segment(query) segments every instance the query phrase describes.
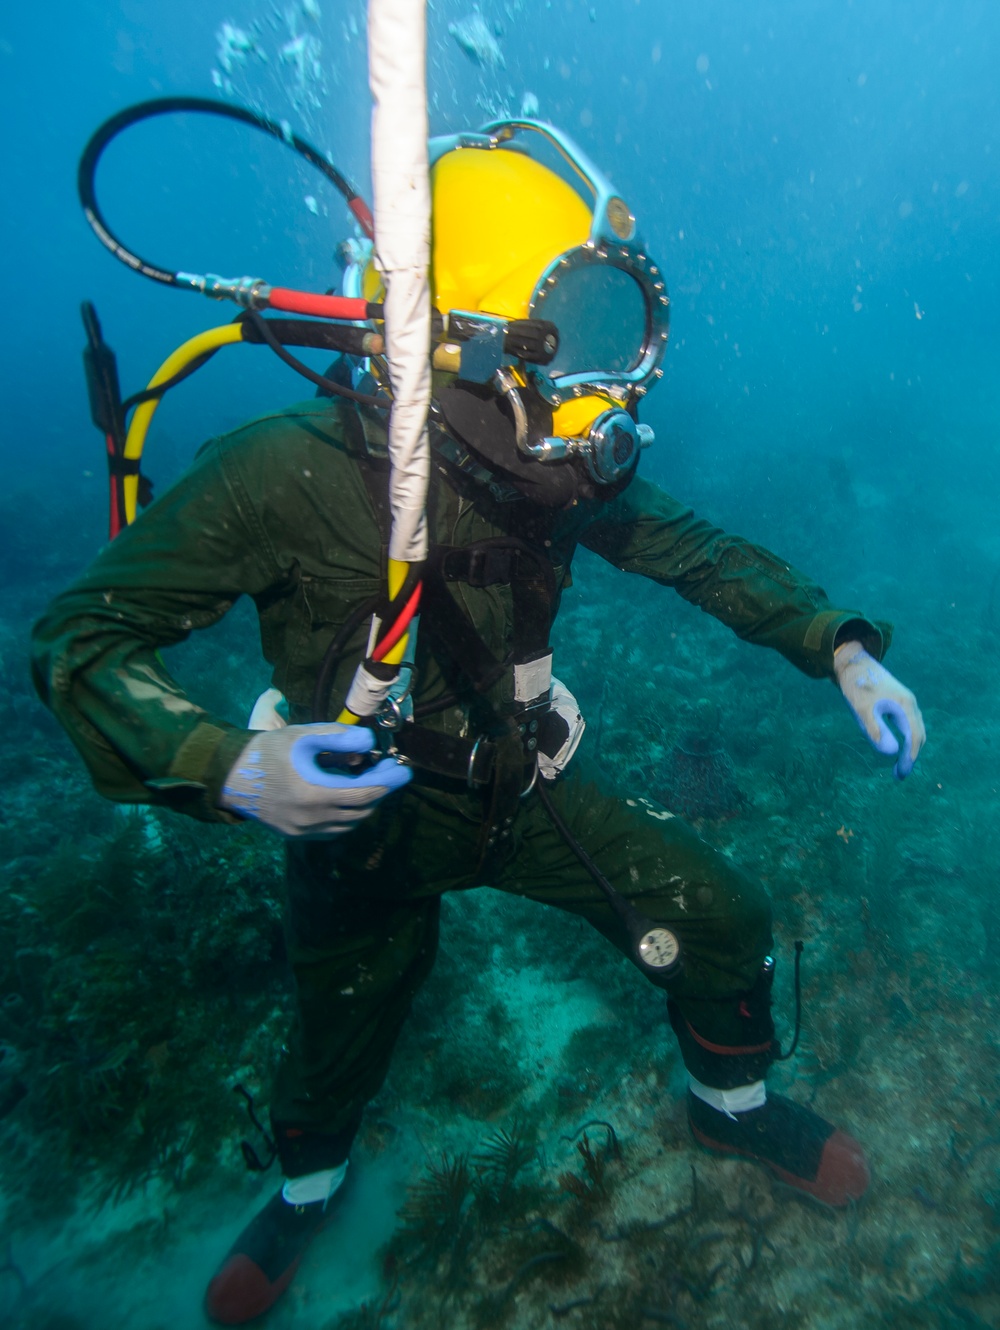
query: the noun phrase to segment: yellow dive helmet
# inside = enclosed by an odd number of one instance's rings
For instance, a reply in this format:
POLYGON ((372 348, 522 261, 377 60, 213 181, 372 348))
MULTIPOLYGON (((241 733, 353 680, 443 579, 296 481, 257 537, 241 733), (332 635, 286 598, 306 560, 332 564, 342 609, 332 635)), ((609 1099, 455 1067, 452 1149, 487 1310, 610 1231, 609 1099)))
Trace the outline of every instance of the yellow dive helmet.
MULTIPOLYGON (((634 216, 613 187, 566 135, 541 121, 522 119, 490 123, 482 131, 432 139, 430 146, 432 201, 432 299, 442 321, 441 340, 461 347, 460 380, 490 384, 505 396, 514 418, 517 448, 520 458, 554 462, 577 456, 597 486, 615 485, 632 477, 641 447, 653 441, 651 428, 636 424, 633 408, 660 376, 668 337, 669 301, 662 276, 639 237, 634 216), (552 410, 551 434, 535 434, 522 392, 529 385, 552 410), (541 139, 565 161, 572 184, 528 153, 528 143, 541 139)), ((375 275, 369 267, 362 284, 365 296, 375 298, 375 275)))

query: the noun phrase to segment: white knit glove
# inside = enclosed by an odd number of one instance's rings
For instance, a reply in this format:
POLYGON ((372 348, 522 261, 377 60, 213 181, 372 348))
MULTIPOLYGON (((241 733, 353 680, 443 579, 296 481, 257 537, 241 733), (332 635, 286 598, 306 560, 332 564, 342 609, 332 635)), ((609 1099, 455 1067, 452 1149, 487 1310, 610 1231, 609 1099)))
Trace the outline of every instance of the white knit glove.
POLYGON ((894 770, 896 777, 901 780, 909 774, 926 739, 926 730, 915 696, 865 650, 858 641, 849 641, 834 650, 834 672, 843 695, 862 729, 878 752, 888 755, 898 755, 894 770), (891 721, 901 735, 901 742, 889 727, 887 720, 891 721))
POLYGON ((243 817, 256 819, 286 837, 328 838, 343 834, 371 813, 381 798, 410 781, 412 770, 395 759, 383 758, 373 763, 374 734, 368 728, 332 723, 289 726, 256 732, 229 771, 220 799, 220 806, 243 817))

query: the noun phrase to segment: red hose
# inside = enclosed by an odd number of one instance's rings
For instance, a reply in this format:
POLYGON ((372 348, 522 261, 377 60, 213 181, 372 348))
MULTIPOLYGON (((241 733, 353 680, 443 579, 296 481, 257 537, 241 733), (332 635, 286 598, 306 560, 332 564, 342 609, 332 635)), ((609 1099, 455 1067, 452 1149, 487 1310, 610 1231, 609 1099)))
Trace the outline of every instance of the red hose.
POLYGON ((371 658, 380 662, 405 633, 416 614, 421 594, 422 584, 418 584, 401 613, 385 636, 378 643, 371 658))
POLYGON ((268 298, 269 307, 277 310, 305 315, 345 320, 365 320, 377 316, 369 311, 376 308, 363 299, 323 295, 272 286, 268 298))
POLYGON ((117 483, 115 478, 110 478, 110 486, 109 505, 110 509, 109 526, 109 540, 114 540, 121 531, 122 526, 117 499, 117 483))
MULTIPOLYGON (((109 474, 109 540, 114 540, 120 532, 125 524, 124 517, 120 502, 121 496, 121 478, 114 474, 109 474)), ((117 455, 114 437, 109 432, 105 437, 107 455, 111 463, 117 455)))
POLYGON ((374 222, 369 206, 361 196, 357 195, 348 202, 349 208, 368 239, 374 239, 374 222))

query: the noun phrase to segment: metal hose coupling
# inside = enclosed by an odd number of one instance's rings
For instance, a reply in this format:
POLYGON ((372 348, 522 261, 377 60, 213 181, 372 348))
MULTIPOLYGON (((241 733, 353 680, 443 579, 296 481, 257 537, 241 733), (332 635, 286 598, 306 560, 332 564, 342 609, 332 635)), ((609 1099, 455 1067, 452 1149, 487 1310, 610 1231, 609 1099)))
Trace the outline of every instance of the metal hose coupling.
POLYGON ((214 274, 198 274, 178 272, 176 276, 176 286, 197 291, 213 299, 230 300, 244 308, 258 310, 267 308, 271 288, 263 279, 249 276, 227 278, 214 274))

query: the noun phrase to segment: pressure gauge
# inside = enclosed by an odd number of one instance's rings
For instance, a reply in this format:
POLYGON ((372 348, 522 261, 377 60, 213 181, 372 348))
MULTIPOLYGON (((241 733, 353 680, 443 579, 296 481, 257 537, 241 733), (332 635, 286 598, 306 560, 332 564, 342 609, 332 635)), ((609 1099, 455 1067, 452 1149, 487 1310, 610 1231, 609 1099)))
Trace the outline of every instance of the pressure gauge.
POLYGON ((645 965, 652 969, 666 971, 677 963, 680 953, 680 945, 677 937, 669 930, 663 927, 655 927, 644 933, 639 942, 639 955, 645 965))

